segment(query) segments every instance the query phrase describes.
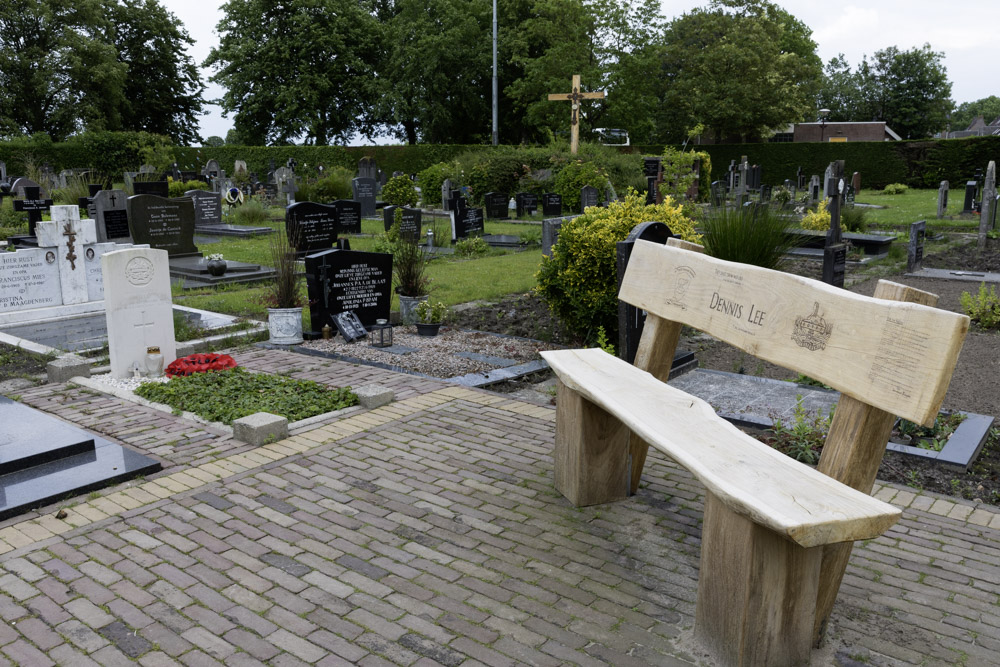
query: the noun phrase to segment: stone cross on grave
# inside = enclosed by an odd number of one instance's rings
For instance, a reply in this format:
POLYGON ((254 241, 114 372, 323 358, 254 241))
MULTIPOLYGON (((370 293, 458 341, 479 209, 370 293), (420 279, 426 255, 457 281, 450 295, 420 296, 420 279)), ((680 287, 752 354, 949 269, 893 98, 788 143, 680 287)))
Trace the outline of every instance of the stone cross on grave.
POLYGON ((601 99, 605 97, 604 91, 585 93, 580 92, 580 75, 572 75, 572 92, 568 94, 548 94, 548 100, 553 101, 561 101, 566 100, 571 101, 571 153, 575 155, 578 151, 579 137, 579 116, 580 104, 582 100, 593 99, 601 99))
POLYGON ((295 203, 294 195, 299 189, 295 181, 294 177, 288 179, 282 184, 281 191, 286 194, 287 202, 290 205, 295 203))
POLYGON ((155 321, 148 320, 146 311, 142 309, 141 314, 140 322, 133 325, 133 327, 141 337, 145 347, 147 328, 156 326, 155 321))
POLYGON ((83 262, 76 264, 87 245, 97 243, 96 226, 93 220, 80 220, 79 206, 73 205, 51 206, 51 220, 38 222, 36 234, 39 248, 53 248, 58 267, 62 298, 62 304, 67 305, 88 301, 87 272, 83 262))
POLYGON ((40 187, 24 187, 25 198, 22 200, 15 199, 13 203, 14 210, 20 212, 27 212, 29 217, 29 225, 28 236, 36 236, 36 224, 42 220, 42 212, 50 209, 53 203, 53 199, 40 199, 40 187))
POLYGON ((70 222, 66 222, 63 227, 63 231, 62 235, 68 238, 66 245, 67 249, 66 260, 70 262, 71 266, 71 270, 75 270, 76 266, 75 262, 78 256, 75 254, 77 231, 70 222))

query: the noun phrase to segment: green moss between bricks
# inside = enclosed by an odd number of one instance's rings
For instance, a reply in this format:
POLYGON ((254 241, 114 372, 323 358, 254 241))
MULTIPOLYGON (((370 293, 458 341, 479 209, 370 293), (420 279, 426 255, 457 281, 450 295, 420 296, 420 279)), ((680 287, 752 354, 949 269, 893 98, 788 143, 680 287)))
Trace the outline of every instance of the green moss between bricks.
POLYGON ((330 388, 318 383, 262 373, 250 373, 241 368, 228 370, 200 373, 185 377, 176 377, 165 383, 145 383, 136 390, 136 394, 148 400, 165 404, 176 410, 189 411, 207 420, 230 424, 235 420, 259 412, 267 412, 285 417, 291 422, 356 405, 359 398, 348 388, 330 388))

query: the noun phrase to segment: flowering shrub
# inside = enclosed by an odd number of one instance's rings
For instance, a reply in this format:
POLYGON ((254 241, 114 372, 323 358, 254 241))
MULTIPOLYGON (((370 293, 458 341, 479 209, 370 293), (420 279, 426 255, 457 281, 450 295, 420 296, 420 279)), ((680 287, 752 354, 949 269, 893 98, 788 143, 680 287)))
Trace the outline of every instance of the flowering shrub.
POLYGON ((665 223, 673 234, 687 241, 701 242, 691 220, 683 216, 680 208, 668 196, 661 205, 645 205, 643 199, 634 189, 630 189, 624 200, 611 202, 607 208, 590 207, 587 213, 564 223, 550 257, 543 257, 541 267, 536 276, 538 282, 537 291, 563 323, 577 335, 586 340, 594 341, 601 326, 609 340, 618 340, 617 298, 616 243, 625 240, 634 227, 642 222, 655 221, 665 223))
POLYGON ((831 221, 831 215, 827 208, 827 200, 821 200, 818 204, 816 210, 808 212, 803 218, 800 226, 804 229, 823 231, 829 229, 831 221))
POLYGON ((211 371, 225 370, 237 367, 235 360, 230 355, 209 353, 203 354, 196 353, 182 358, 178 358, 165 369, 165 374, 169 377, 184 376, 211 371))

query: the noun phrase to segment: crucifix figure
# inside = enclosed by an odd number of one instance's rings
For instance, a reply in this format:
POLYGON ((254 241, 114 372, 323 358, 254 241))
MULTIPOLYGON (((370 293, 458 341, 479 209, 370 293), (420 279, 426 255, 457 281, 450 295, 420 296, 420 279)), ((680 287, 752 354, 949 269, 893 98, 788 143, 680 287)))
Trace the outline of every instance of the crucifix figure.
POLYGON ((567 100, 571 102, 571 153, 575 155, 578 151, 579 137, 579 113, 581 101, 591 99, 601 99, 605 97, 605 93, 602 91, 587 93, 580 92, 580 75, 572 75, 572 92, 568 94, 549 94, 547 98, 551 101, 558 101, 567 100))
POLYGON ((76 233, 72 227, 71 223, 67 222, 63 228, 63 235, 68 238, 67 244, 68 252, 65 258, 71 263, 71 269, 75 271, 75 260, 77 257, 75 251, 76 233))

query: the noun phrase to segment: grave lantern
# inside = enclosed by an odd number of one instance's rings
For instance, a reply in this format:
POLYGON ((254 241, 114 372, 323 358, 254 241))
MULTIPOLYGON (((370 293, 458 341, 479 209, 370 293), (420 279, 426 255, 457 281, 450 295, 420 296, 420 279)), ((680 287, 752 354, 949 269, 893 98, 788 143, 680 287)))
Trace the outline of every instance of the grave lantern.
POLYGON ((390 347, 393 343, 393 327, 384 319, 378 319, 370 332, 370 343, 371 347, 380 348, 390 347))

